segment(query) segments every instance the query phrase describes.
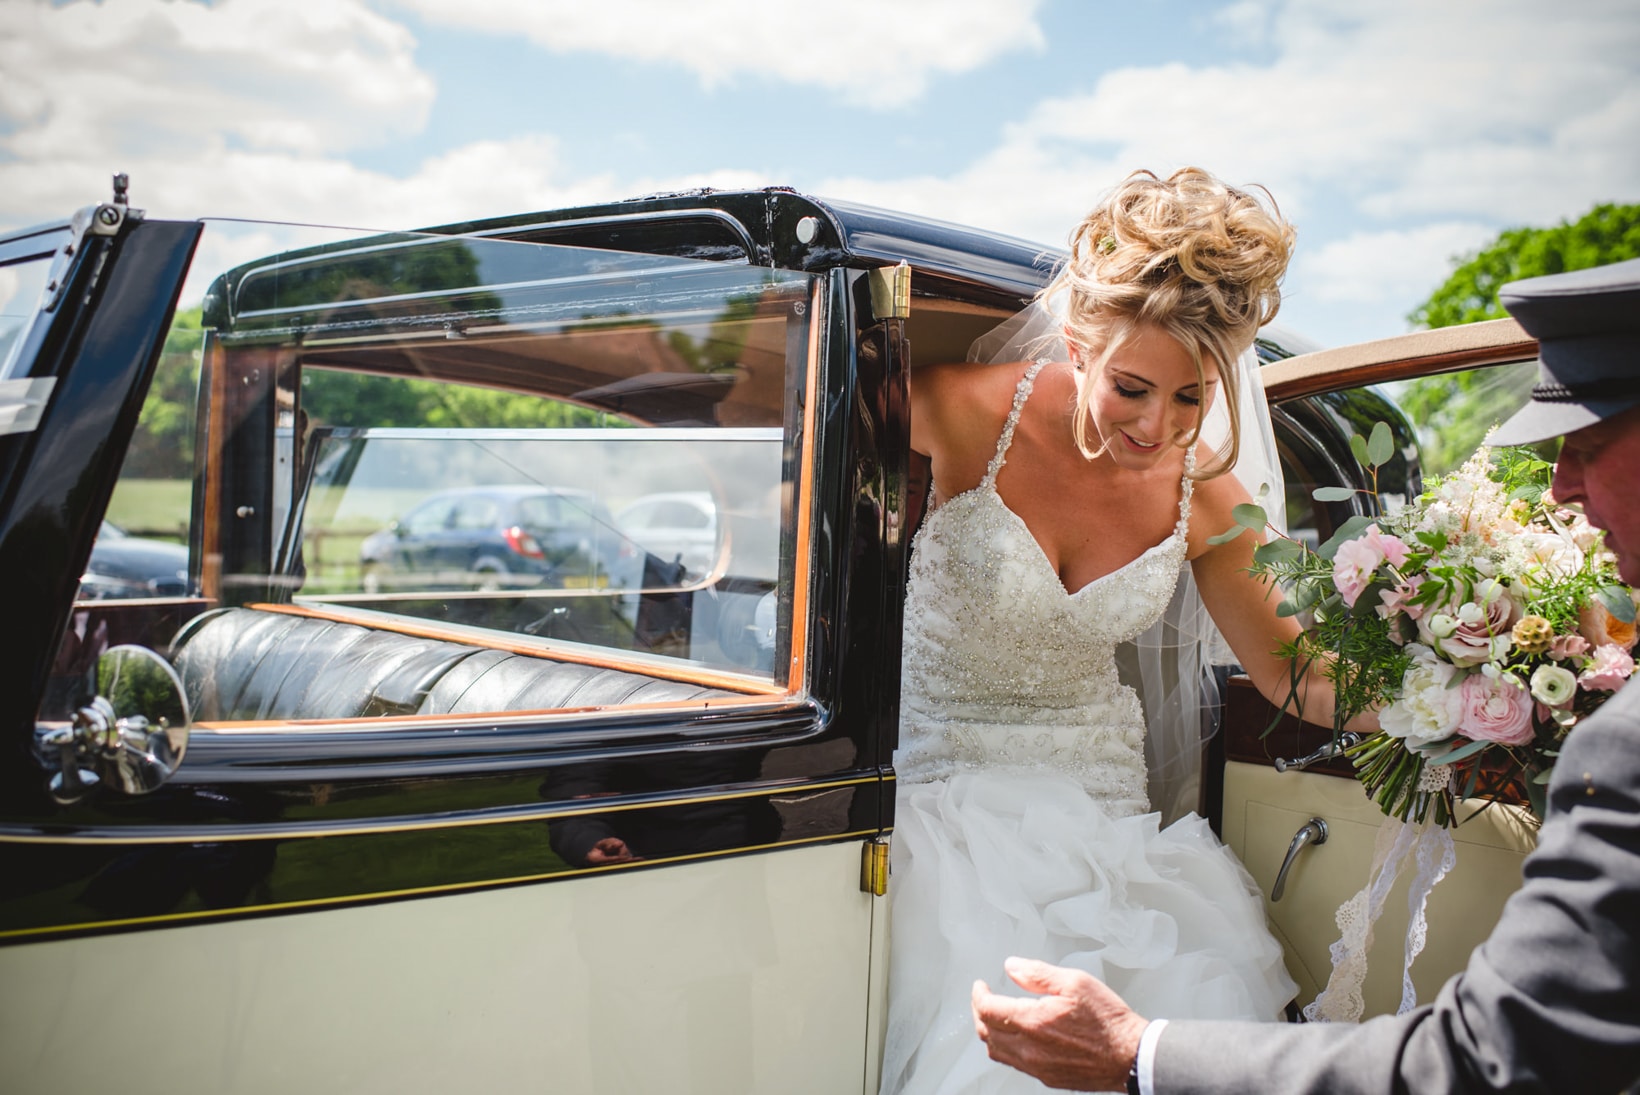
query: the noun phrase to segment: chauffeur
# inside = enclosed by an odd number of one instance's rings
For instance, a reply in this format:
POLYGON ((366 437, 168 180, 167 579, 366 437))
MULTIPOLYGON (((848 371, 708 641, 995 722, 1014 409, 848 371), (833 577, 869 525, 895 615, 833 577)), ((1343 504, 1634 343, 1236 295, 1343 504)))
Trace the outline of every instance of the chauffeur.
MULTIPOLYGON (((1008 975, 1037 998, 1002 997, 976 982, 972 995, 976 1029, 993 1057, 1057 1087, 1154 1093, 1365 1093, 1475 1091, 1586 1093, 1620 1091, 1640 1078, 1640 682, 1640 674, 1569 735, 1555 771, 1538 847, 1524 862, 1524 885, 1508 902, 1494 931, 1429 1006, 1359 1024, 1300 1025, 1144 1020, 1090 974, 1017 958, 1006 963, 1008 975)), ((1540 379, 1530 403, 1494 434, 1494 444, 1528 443, 1565 435, 1552 490, 1562 503, 1580 503, 1591 522, 1604 528, 1624 581, 1640 585, 1640 259, 1600 268, 1515 282, 1500 289, 1502 303, 1540 344, 1540 379)))

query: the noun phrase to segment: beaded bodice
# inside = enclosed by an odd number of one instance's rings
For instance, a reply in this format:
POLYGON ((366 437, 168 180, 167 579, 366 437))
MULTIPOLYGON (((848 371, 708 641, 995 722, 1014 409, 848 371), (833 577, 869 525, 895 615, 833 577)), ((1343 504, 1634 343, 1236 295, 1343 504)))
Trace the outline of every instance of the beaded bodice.
POLYGON ((1179 518, 1172 534, 1130 562, 1070 593, 1026 525, 1003 501, 995 487, 1022 410, 1043 363, 1030 365, 1018 386, 994 455, 979 486, 950 499, 928 515, 914 543, 906 605, 898 777, 907 783, 946 778, 965 768, 1004 766, 1057 769, 1068 773, 1117 815, 1147 811, 1143 714, 1136 694, 1118 680, 1115 647, 1153 625, 1166 608, 1186 557, 1193 452, 1187 451, 1179 518))

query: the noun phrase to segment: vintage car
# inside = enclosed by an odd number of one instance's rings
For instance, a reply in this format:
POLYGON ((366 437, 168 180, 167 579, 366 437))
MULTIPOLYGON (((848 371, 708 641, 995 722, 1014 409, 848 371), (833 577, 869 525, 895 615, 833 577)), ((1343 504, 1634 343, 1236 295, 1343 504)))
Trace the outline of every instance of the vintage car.
MULTIPOLYGON (((788 191, 693 192, 390 235, 145 217, 117 193, 66 221, 0 237, 0 274, 32 308, 0 334, 0 552, 14 652, 0 661, 0 1090, 160 1092, 501 1090, 536 1083, 563 1091, 875 1091, 884 1008, 902 597, 918 493, 907 441, 907 387, 918 365, 954 359, 1043 285, 1056 257, 1019 240, 788 191), (360 544, 433 495, 548 485, 582 492, 598 522, 664 496, 710 507, 712 547, 687 561, 639 546, 611 579, 514 585, 457 575, 400 588, 360 568, 360 544), (111 510, 177 529, 191 557, 186 587, 132 600, 76 599, 100 523, 111 510)), ((1317 729, 1270 721, 1257 696, 1234 682, 1199 804, 1269 893, 1271 917, 1307 1000, 1325 979, 1334 908, 1364 880, 1378 817, 1317 729)), ((1314 486, 1365 485, 1347 436, 1389 420, 1399 449, 1379 487, 1405 495, 1420 483, 1420 438, 1378 384, 1463 370, 1471 380, 1529 375, 1535 345, 1506 320, 1300 356, 1278 331, 1260 342, 1296 534, 1324 539, 1358 502, 1311 502, 1314 486)), ((1459 831, 1459 870, 1435 897, 1421 993, 1458 968, 1514 884, 1530 834, 1497 811, 1459 831)), ((1370 1010, 1392 1010, 1400 992, 1398 932, 1386 915, 1370 1010)))

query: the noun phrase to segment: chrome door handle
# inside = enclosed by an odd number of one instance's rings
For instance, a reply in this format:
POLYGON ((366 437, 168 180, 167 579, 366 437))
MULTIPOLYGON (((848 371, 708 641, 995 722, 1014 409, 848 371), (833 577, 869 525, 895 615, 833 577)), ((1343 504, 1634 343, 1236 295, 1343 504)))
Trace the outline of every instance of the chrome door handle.
POLYGON ((1335 740, 1324 744, 1314 752, 1304 757, 1291 759, 1277 758, 1273 761, 1273 765, 1278 772, 1285 772, 1291 770, 1301 770, 1320 761, 1341 755, 1348 749, 1359 743, 1361 739, 1360 735, 1354 732, 1345 732, 1335 740))
POLYGON ((1290 842, 1289 848, 1279 870, 1272 888, 1270 898, 1272 903, 1280 900, 1284 892, 1285 883, 1289 870, 1304 847, 1311 844, 1320 845, 1326 842, 1328 835, 1327 823, 1319 817, 1313 817, 1300 828, 1290 842))

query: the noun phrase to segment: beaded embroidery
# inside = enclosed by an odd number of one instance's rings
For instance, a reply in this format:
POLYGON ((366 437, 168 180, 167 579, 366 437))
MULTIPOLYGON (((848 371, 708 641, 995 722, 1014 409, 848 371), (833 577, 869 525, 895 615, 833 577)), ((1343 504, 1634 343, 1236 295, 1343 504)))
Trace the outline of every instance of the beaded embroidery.
POLYGON ((1186 557, 1194 452, 1187 450, 1177 523, 1172 534, 1130 562, 1070 592, 1025 524, 1002 500, 995 486, 1025 403, 1044 362, 1035 362, 1023 376, 981 484, 948 500, 927 516, 915 540, 906 602, 898 778, 906 784, 943 779, 969 767, 1049 768, 1067 773, 1118 816, 1148 811, 1142 710, 1135 692, 1118 681, 1115 648, 1150 627, 1165 610, 1186 557))

